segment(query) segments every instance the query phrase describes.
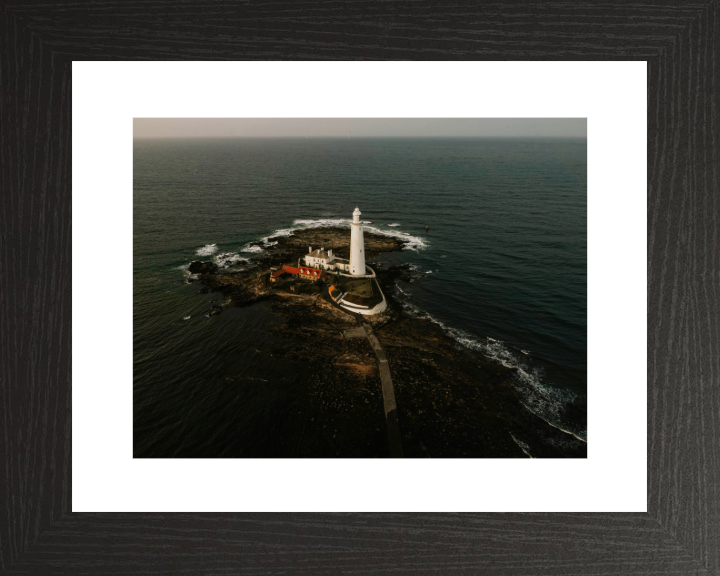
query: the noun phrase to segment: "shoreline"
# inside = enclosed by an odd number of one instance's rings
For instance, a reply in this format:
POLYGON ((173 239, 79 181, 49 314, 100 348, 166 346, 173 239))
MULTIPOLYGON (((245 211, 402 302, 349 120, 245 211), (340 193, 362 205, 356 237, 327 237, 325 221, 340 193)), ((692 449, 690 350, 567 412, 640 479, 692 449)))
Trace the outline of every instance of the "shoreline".
MULTIPOLYGON (((249 270, 231 271, 209 267, 199 274, 199 281, 207 288, 225 294, 224 307, 248 306, 265 299, 282 323, 267 331, 282 344, 271 353, 299 367, 293 383, 293 399, 280 427, 294 438, 292 449, 278 441, 276 453, 267 457, 382 457, 388 454, 379 375, 372 349, 366 339, 344 337, 342 331, 362 326, 359 320, 335 308, 319 294, 297 294, 276 289, 263 280, 271 266, 297 261, 311 246, 330 248, 341 257, 346 257, 350 234, 347 228, 314 228, 297 230, 291 235, 248 244, 264 249, 252 260, 257 264, 249 270)), ((410 315, 395 297, 394 281, 409 278, 409 264, 376 270, 378 282, 389 306, 381 315, 365 317, 386 353, 394 385, 403 449, 406 457, 587 457, 586 443, 555 427, 525 407, 513 381, 515 370, 463 347, 436 322, 410 315)), ((407 246, 400 238, 365 232, 367 264, 382 253, 401 250, 407 246)))

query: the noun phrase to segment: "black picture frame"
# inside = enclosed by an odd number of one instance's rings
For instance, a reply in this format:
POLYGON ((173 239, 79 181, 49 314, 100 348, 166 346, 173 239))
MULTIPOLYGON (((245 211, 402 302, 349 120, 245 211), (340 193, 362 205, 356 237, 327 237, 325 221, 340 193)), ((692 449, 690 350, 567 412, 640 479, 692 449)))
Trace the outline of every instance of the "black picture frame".
MULTIPOLYGON (((720 574, 720 247, 718 237, 720 222, 720 21, 717 2, 494 2, 286 2, 119 2, 37 4, 10 0, 0 5, 0 174, 2 271, 0 285, 0 574, 303 574, 448 573, 533 575, 720 574), (380 60, 641 60, 648 64, 648 513, 405 514, 84 514, 71 512, 71 201, 71 73, 73 60, 380 60)), ((622 354, 638 353, 636 342, 619 342, 622 354)))

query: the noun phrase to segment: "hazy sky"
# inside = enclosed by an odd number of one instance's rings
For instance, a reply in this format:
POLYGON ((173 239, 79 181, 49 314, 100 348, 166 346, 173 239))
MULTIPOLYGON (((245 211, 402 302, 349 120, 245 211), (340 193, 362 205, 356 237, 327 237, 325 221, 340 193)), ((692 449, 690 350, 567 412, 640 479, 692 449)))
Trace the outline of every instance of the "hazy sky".
POLYGON ((248 118, 134 118, 134 138, 211 137, 347 137, 349 131, 351 137, 562 137, 587 138, 586 118, 477 118, 469 119, 451 118, 420 119, 402 118, 248 118))

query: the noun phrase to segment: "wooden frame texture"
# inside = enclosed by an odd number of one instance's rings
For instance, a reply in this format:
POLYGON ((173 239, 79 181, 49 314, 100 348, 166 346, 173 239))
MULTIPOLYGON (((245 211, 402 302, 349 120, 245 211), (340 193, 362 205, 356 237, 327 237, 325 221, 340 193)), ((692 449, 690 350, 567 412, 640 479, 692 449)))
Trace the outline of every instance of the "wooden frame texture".
MULTIPOLYGON (((720 54, 719 1, 559 2, 427 2, 366 3, 357 1, 283 2, 162 0, 32 3, 10 0, 0 5, 0 173, 2 273, 0 287, 0 574, 337 574, 416 573, 519 574, 531 576, 643 574, 711 575, 720 573, 720 249, 718 229, 720 210, 720 54), (648 68, 648 513, 627 514, 72 514, 71 508, 71 64, 73 60, 169 60, 385 59, 486 60, 644 60, 648 68)), ((625 353, 633 354, 633 342, 619 342, 625 353)))

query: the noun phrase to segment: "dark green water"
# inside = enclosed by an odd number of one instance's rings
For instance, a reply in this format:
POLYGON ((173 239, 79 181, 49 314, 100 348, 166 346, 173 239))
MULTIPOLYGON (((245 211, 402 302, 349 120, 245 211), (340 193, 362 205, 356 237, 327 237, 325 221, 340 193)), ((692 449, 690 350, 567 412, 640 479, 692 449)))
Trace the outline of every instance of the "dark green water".
POLYGON ((241 267, 251 265, 254 253, 242 251, 249 242, 301 227, 346 224, 358 204, 369 229, 412 236, 414 249, 381 257, 382 264, 409 262, 417 268, 413 280, 396 286, 409 312, 432 317, 465 346, 516 368, 517 385, 528 407, 549 422, 585 438, 586 381, 587 343, 586 142, 582 140, 316 140, 147 140, 134 142, 134 456, 253 455, 251 445, 263 444, 258 429, 267 435, 275 407, 292 385, 288 367, 268 359, 265 351, 273 345, 263 333, 272 317, 264 303, 206 318, 203 314, 219 295, 199 293, 197 285, 185 283, 185 267, 191 260, 212 258, 241 267))

